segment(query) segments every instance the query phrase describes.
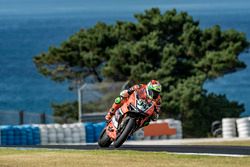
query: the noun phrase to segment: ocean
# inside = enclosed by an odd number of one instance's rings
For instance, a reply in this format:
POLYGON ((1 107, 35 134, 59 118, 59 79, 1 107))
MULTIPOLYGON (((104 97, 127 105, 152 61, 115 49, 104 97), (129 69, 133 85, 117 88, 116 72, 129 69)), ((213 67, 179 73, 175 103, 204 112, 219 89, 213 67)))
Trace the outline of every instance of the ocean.
MULTIPOLYGON (((45 0, 41 1, 33 0, 0 0, 0 111, 22 111, 51 114, 51 102, 58 103, 75 100, 77 99, 77 93, 69 91, 67 83, 59 84, 54 82, 38 73, 32 60, 34 56, 47 51, 50 46, 57 46, 82 28, 87 28, 93 26, 99 21, 112 24, 118 20, 129 21, 135 21, 133 15, 153 7, 158 7, 163 11, 170 9, 175 8, 179 11, 186 11, 200 22, 200 26, 204 28, 219 24, 223 30, 232 28, 245 33, 249 40, 250 34, 250 1, 246 0, 220 0, 222 1, 212 0, 208 1, 194 0, 187 1, 181 0, 119 0, 108 0, 104 1, 96 0, 45 0)), ((249 66, 245 69, 225 76, 212 81, 208 81, 204 86, 210 92, 214 92, 227 95, 230 100, 235 100, 245 104, 246 112, 242 115, 250 115, 250 58, 249 53, 244 53, 239 57, 249 66)))

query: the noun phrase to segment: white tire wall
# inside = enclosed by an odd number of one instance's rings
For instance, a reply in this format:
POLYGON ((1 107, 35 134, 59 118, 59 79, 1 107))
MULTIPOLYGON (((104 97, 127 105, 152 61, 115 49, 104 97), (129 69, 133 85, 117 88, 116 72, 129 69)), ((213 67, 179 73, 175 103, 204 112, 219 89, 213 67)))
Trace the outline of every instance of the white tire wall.
MULTIPOLYGON (((174 119, 165 119, 164 121, 168 123, 169 128, 175 128, 176 130, 176 124, 174 123, 176 123, 174 119)), ((170 135, 169 134, 168 139, 176 139, 177 136, 175 135, 170 135)))
POLYGON ((70 127, 71 125, 72 135, 72 143, 80 143, 81 139, 80 132, 81 130, 77 124, 71 124, 70 127))
POLYGON ((73 140, 72 137, 72 132, 71 128, 69 124, 63 124, 62 126, 64 134, 64 143, 70 144, 70 142, 71 144, 73 140))
POLYGON ((133 139, 136 140, 143 140, 144 138, 144 131, 142 127, 141 129, 137 130, 133 135, 133 139))
POLYGON ((41 144, 43 145, 47 145, 49 141, 48 140, 48 130, 46 125, 39 125, 40 132, 40 136, 41 144))
POLYGON ((57 137, 56 130, 54 124, 49 124, 47 125, 48 133, 48 142, 54 144, 52 143, 57 143, 57 137))
POLYGON ((144 136, 144 140, 151 140, 151 137, 149 136, 144 136))
POLYGON ((175 120, 174 123, 175 121, 176 135, 176 139, 182 139, 183 137, 182 124, 183 123, 179 120, 175 120))
POLYGON ((40 137, 41 143, 42 145, 53 144, 65 144, 82 143, 86 143, 86 139, 85 124, 80 123, 76 123, 74 124, 61 124, 63 125, 58 124, 38 125, 38 126, 40 130, 40 137))
POLYGON ((236 132, 236 119, 234 118, 226 118, 222 119, 222 130, 223 138, 232 138, 236 137, 237 133, 236 132))
POLYGON ((80 130, 80 142, 82 143, 86 143, 86 137, 85 124, 79 123, 78 122, 78 126, 80 130))
POLYGON ((62 127, 63 126, 59 124, 55 124, 54 126, 56 131, 56 142, 59 143, 64 143, 64 131, 62 127))
POLYGON ((247 118, 240 118, 236 120, 237 124, 237 128, 238 134, 240 138, 245 138, 250 137, 250 121, 249 117, 245 117, 247 118))

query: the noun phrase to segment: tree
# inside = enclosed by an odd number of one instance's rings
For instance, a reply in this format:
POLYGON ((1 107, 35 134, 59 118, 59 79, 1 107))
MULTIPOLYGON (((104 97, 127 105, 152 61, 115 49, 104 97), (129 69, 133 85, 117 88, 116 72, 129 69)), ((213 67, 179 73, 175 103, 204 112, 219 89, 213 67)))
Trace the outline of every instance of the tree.
POLYGON ((77 102, 72 102, 74 103, 66 102, 68 103, 58 104, 52 104, 52 109, 53 107, 54 112, 53 114, 55 118, 55 122, 60 123, 69 123, 74 122, 78 120, 78 107, 77 109, 78 105, 77 102))
POLYGON ((199 22, 195 21, 185 12, 178 12, 174 9, 163 13, 157 8, 153 8, 135 16, 138 22, 126 22, 118 21, 113 25, 107 25, 104 23, 98 23, 93 27, 85 30, 81 30, 57 48, 53 47, 47 52, 35 57, 34 61, 40 73, 56 81, 62 81, 66 80, 72 82, 77 78, 84 78, 90 75, 94 75, 99 82, 104 78, 108 78, 117 81, 132 80, 138 82, 147 82, 152 79, 157 79, 162 83, 163 91, 162 116, 178 118, 183 121, 185 136, 204 136, 209 129, 207 129, 214 119, 220 119, 224 116, 239 116, 244 111, 244 107, 237 103, 228 101, 225 96, 209 95, 203 87, 204 82, 209 79, 213 79, 238 70, 240 68, 245 68, 245 64, 238 59, 239 54, 249 47, 249 43, 246 38, 245 34, 234 30, 227 30, 223 31, 218 25, 205 29, 199 28, 199 22), (217 112, 221 113, 215 117, 199 117, 199 115, 208 114, 213 110, 209 103, 220 100, 224 103, 218 103, 217 112), (196 126, 195 121, 200 121, 204 120, 206 130, 195 131, 196 126), (227 112, 221 112, 220 107, 234 105, 233 109, 227 112))

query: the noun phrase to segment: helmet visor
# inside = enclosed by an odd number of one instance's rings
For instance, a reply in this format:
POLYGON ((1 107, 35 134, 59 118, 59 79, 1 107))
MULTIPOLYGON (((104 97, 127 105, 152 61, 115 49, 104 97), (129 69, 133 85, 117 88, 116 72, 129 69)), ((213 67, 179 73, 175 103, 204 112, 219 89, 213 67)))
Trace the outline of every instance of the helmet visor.
POLYGON ((158 92, 154 90, 148 90, 148 96, 153 99, 157 99, 160 93, 161 92, 158 92))

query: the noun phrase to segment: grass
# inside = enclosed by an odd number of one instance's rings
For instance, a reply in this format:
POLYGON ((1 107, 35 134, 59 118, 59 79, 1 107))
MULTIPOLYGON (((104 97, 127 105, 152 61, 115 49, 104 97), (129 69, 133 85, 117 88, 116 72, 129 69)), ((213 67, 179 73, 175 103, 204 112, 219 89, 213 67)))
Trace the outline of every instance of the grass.
POLYGON ((250 157, 242 157, 238 158, 232 157, 202 156, 192 155, 179 155, 167 153, 159 152, 146 152, 132 151, 110 150, 98 150, 86 151, 52 150, 41 149, 37 150, 20 150, 14 149, 2 148, 0 151, 0 167, 67 167, 113 167, 111 166, 126 167, 130 166, 137 167, 145 167, 149 166, 156 167, 200 167, 198 166, 207 167, 248 167, 250 163, 250 157))

